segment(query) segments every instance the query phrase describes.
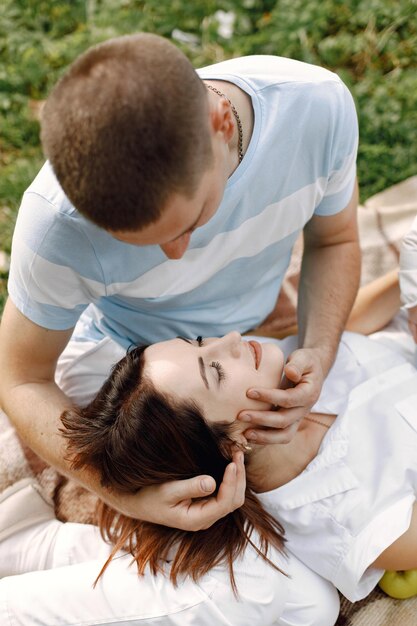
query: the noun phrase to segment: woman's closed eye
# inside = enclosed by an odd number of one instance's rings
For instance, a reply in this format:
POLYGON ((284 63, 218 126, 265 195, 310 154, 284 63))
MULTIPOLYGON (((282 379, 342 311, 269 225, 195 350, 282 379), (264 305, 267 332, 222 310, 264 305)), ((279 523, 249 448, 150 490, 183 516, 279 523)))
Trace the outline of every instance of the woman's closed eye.
POLYGON ((218 379, 218 383, 222 382, 221 381, 225 380, 226 376, 224 369, 221 364, 217 361, 214 361, 210 363, 210 367, 212 367, 217 370, 218 379))
MULTIPOLYGON (((218 378, 218 384, 226 379, 226 375, 223 367, 219 361, 213 361, 210 363, 210 367, 214 368, 216 370, 218 378)), ((201 347, 204 345, 204 340, 201 335, 196 338, 196 339, 198 346, 201 347)))

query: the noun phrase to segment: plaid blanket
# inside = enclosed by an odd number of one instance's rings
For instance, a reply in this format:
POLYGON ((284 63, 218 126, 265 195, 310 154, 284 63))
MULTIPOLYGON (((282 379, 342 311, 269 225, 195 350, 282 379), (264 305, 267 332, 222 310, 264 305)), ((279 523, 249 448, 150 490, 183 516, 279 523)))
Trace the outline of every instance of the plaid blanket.
MULTIPOLYGON (((362 285, 398 265, 399 245, 403 234, 407 232, 417 212, 417 175, 369 199, 364 205, 359 207, 359 226, 363 256, 362 275, 362 285)), ((54 500, 58 520, 94 523, 96 497, 70 480, 61 476, 57 471, 48 466, 20 441, 5 415, 0 410, 0 492, 21 478, 32 475, 38 479, 46 495, 54 500)), ((352 604, 341 596, 341 610, 336 626, 391 626, 396 623, 405 626, 415 626, 417 622, 417 597, 402 601, 390 599, 377 588, 365 600, 352 604)), ((301 238, 295 247, 290 266, 274 311, 259 329, 262 334, 289 335, 297 322, 295 313, 299 270, 302 251, 301 238)))

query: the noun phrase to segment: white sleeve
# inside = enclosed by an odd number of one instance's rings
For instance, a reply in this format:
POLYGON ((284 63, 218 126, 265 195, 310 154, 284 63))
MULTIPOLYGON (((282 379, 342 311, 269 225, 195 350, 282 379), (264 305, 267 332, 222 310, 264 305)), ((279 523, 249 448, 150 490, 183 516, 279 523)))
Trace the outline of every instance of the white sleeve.
POLYGON ((10 549, 15 553, 20 575, 6 576, 0 580, 0 623, 5 626, 59 623, 63 626, 89 626, 129 624, 133 626, 215 626, 273 626, 333 626, 337 618, 339 607, 338 596, 333 586, 312 571, 291 555, 286 558, 272 548, 269 556, 289 576, 284 576, 259 557, 252 547, 248 546, 243 556, 235 560, 234 569, 239 595, 237 600, 232 591, 227 567, 221 565, 214 568, 196 584, 187 576, 175 588, 165 575, 154 576, 147 570, 144 576, 139 576, 130 555, 122 552, 113 560, 95 588, 92 584, 109 554, 110 548, 102 539, 97 528, 89 525, 70 523, 64 524, 53 519, 48 523, 30 527, 20 534, 18 542, 2 542, 0 549, 0 562, 10 560, 10 549), (52 568, 28 572, 46 567, 52 568))
POLYGON ((401 299, 406 308, 410 308, 417 305, 417 216, 413 222, 410 232, 404 238, 401 245, 400 258, 400 268, 399 275, 401 295, 401 299))

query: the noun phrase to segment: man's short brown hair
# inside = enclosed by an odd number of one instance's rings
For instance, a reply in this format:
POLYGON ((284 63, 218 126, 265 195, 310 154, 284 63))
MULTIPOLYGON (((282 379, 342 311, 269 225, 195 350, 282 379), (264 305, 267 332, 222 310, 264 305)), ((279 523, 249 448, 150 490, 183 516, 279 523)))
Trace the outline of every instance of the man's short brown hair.
POLYGON ((155 35, 142 33, 112 39, 90 49, 76 60, 53 89, 43 110, 41 135, 44 150, 63 189, 76 208, 97 225, 109 230, 139 230, 158 219, 170 194, 176 192, 191 198, 204 171, 210 166, 212 159, 206 89, 185 55, 166 39, 155 35))

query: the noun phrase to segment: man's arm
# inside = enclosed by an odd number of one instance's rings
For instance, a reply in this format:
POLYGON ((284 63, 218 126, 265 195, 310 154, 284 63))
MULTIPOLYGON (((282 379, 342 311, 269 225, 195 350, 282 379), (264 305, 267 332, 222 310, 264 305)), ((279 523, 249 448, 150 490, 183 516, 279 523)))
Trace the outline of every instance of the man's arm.
POLYGON ((197 530, 208 527, 218 519, 243 504, 245 489, 245 473, 242 453, 237 453, 227 468, 217 496, 206 498, 216 487, 212 477, 202 476, 182 481, 177 481, 143 489, 137 495, 127 496, 101 487, 98 475, 88 470, 72 471, 65 459, 66 453, 65 439, 59 433, 61 412, 72 404, 55 383, 54 377, 57 360, 71 337, 72 330, 58 331, 45 329, 35 324, 22 315, 9 298, 6 305, 0 327, 0 404, 13 423, 20 435, 35 452, 62 473, 75 479, 89 489, 95 492, 110 505, 126 515, 187 530, 197 530), (199 501, 194 498, 205 498, 199 501))
POLYGON ((357 225, 357 209, 358 195, 356 187, 346 208, 335 215, 327 217, 313 216, 304 229, 304 250, 298 300, 299 349, 290 355, 284 370, 285 378, 284 389, 269 390, 265 389, 248 390, 248 397, 255 397, 279 407, 279 411, 245 413, 239 417, 248 422, 247 438, 258 443, 285 443, 291 440, 298 427, 298 423, 310 410, 317 400, 324 380, 333 362, 341 335, 357 292, 360 274, 360 252, 357 225))
POLYGON ((357 222, 358 189, 356 185, 348 206, 342 211, 331 217, 314 216, 304 228, 304 251, 301 271, 298 304, 299 344, 301 348, 314 350, 319 357, 325 378, 333 362, 340 339, 358 290, 360 275, 360 252, 357 222))

